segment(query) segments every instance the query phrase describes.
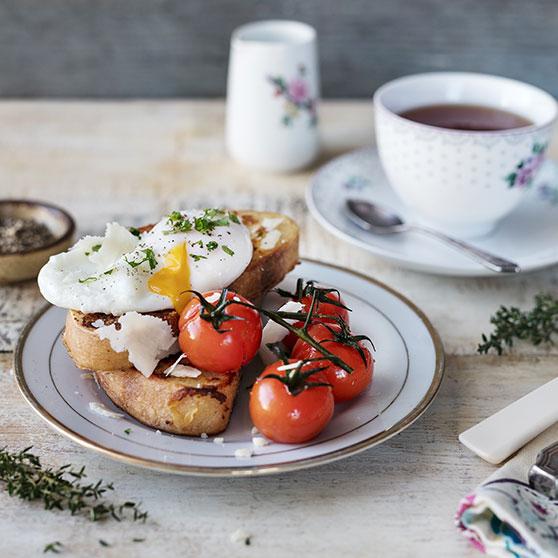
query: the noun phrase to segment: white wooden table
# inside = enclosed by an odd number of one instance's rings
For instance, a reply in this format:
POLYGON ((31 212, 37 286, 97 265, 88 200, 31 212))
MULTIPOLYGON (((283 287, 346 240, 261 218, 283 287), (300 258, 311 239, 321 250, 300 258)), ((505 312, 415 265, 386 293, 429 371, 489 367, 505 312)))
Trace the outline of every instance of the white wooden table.
MULTIPOLYGON (((22 502, 0 491, 0 547, 2 556, 39 556, 45 544, 59 539, 70 556, 312 556, 478 556, 453 527, 453 516, 460 498, 494 469, 458 444, 458 433, 557 374, 557 351, 523 346, 506 357, 476 355, 480 333, 489 329, 488 318, 500 304, 530 305, 534 292, 557 290, 557 268, 518 277, 479 279, 452 279, 419 274, 397 268, 335 239, 308 216, 302 196, 312 171, 286 176, 264 174, 241 168, 227 158, 223 144, 223 102, 177 102, 0 102, 0 197, 36 197, 63 205, 75 215, 81 232, 100 231, 109 218, 131 225, 145 223, 180 204, 211 204, 218 200, 236 207, 270 208, 295 216, 302 229, 301 255, 341 264, 374 276, 408 296, 427 313, 442 336, 448 357, 445 383, 428 413, 405 432, 377 448, 320 468, 265 478, 209 479, 170 476, 125 466, 81 448, 55 432, 33 413, 18 393, 11 373, 13 348, 22 325, 43 302, 34 283, 0 288, 0 444, 17 450, 32 444, 48 465, 86 464, 91 478, 115 481, 117 497, 141 500, 151 516, 146 525, 114 522, 97 524, 22 502), (228 537, 240 527, 253 535, 251 546, 232 543, 228 537), (113 544, 109 549, 99 546, 98 538, 113 544), (131 542, 134 536, 147 539, 142 543, 131 542)), ((372 114, 370 102, 326 102, 322 106, 323 161, 372 141, 372 114)))

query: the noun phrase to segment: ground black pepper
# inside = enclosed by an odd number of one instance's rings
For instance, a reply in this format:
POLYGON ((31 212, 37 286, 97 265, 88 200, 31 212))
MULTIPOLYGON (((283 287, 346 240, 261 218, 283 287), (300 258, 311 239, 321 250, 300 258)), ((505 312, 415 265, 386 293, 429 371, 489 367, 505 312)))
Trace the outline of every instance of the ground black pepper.
POLYGON ((8 216, 0 216, 0 254, 10 254, 32 250, 43 246, 52 242, 55 238, 47 226, 34 220, 8 216))

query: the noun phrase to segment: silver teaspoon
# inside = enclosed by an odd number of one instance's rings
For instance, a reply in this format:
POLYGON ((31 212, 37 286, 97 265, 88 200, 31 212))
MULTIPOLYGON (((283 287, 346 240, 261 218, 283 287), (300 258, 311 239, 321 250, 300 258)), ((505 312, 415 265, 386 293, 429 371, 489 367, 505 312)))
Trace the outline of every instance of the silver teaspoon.
POLYGON ((517 273, 521 270, 518 264, 475 247, 468 243, 451 237, 436 230, 417 224, 406 223, 399 215, 384 207, 363 200, 349 199, 346 203, 349 218, 362 229, 378 234, 387 234, 407 232, 415 232, 422 233, 437 239, 458 250, 487 268, 500 273, 517 273))

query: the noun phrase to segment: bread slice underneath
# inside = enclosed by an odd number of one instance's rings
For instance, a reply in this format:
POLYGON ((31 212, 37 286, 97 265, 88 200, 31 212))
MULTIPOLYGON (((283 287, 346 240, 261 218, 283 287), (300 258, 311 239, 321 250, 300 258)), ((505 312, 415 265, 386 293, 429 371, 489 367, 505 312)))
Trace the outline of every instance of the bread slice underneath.
POLYGON ((134 369, 123 371, 100 371, 94 372, 98 383, 113 402, 131 416, 153 428, 177 434, 198 436, 204 433, 210 435, 219 433, 227 427, 231 414, 240 379, 240 372, 221 374, 204 372, 197 378, 179 378, 162 376, 158 372, 170 365, 171 361, 162 361, 157 372, 147 378, 134 369))
MULTIPOLYGON (((223 431, 228 425, 240 379, 240 372, 229 374, 216 374, 204 371, 198 378, 179 378, 161 375, 173 360, 164 359, 148 379, 135 369, 129 360, 127 351, 118 353, 113 350, 108 340, 99 338, 92 323, 100 320, 107 325, 118 321, 119 316, 97 313, 88 314, 73 310, 68 310, 63 340, 69 354, 78 368, 94 371, 99 385, 116 405, 141 422, 157 429, 177 434, 198 436, 204 433, 211 435, 223 431)), ((299 227, 288 217, 272 212, 239 211, 238 214, 250 231, 254 250, 252 260, 242 275, 230 285, 230 289, 253 301, 257 301, 269 290, 279 283, 298 262, 299 227), (272 245, 266 242, 267 231, 263 225, 265 219, 279 219, 283 221, 276 227, 280 234, 279 239, 272 245)), ((174 333, 178 333, 178 314, 174 309, 148 313, 169 322, 174 333)))

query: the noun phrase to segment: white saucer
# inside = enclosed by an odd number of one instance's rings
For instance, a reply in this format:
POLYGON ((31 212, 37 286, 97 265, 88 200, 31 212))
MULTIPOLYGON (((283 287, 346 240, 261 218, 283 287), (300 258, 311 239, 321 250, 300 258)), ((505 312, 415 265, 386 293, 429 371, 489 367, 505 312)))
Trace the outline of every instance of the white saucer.
MULTIPOLYGON (((358 150, 337 158, 322 167, 315 175, 307 191, 307 203, 311 212, 321 225, 340 238, 406 268, 439 274, 457 276, 492 276, 496 274, 439 242, 413 233, 380 236, 362 230, 346 217, 345 204, 347 198, 358 198, 376 202, 388 206, 406 218, 412 219, 412 214, 392 190, 383 171, 375 147, 358 150)), ((476 246, 514 261, 520 265, 522 272, 531 271, 558 263, 558 170, 555 162, 547 161, 542 168, 536 182, 526 194, 523 204, 500 223, 491 235, 473 242, 476 246)))
MULTIPOLYGON (((374 378, 369 391, 352 401, 338 405, 333 420, 316 439, 301 445, 270 444, 262 447, 252 445, 252 425, 248 410, 248 389, 263 366, 258 357, 245 369, 230 423, 218 440, 178 436, 154 430, 120 411, 90 377, 74 365, 63 345, 61 336, 67 311, 48 305, 33 318, 20 337, 15 358, 16 379, 23 395, 36 412, 60 433, 95 451, 130 464, 176 473, 212 476, 231 476, 270 474, 308 467, 336 460, 381 443, 408 427, 423 413, 435 396, 442 380, 444 356, 439 336, 421 311, 409 301, 388 287, 367 277, 325 264, 305 260, 286 277, 280 286, 292 290, 299 276, 339 288, 346 303, 352 308, 351 325, 356 332, 369 335, 376 346, 374 378), (120 417, 98 415, 89 407, 91 402, 104 404, 110 411, 122 413, 120 417), (241 449, 254 454, 240 460, 236 452, 241 449)), ((277 295, 269 294, 263 304, 277 307, 277 295)))

